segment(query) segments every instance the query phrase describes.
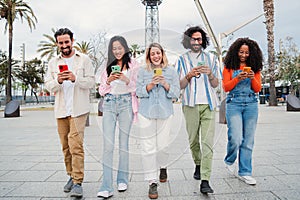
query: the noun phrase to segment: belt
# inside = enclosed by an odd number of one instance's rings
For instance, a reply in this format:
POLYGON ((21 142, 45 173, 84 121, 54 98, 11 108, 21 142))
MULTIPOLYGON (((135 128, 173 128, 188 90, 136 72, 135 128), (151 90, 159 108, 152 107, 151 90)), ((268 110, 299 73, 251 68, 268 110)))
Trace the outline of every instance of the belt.
POLYGON ((119 94, 112 94, 108 93, 105 95, 106 97, 117 98, 127 96, 131 96, 131 93, 119 94))

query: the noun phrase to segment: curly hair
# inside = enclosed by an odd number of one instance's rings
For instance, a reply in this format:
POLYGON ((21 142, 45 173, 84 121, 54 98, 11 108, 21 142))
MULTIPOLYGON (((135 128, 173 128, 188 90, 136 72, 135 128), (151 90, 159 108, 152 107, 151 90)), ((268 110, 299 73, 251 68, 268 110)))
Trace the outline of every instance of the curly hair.
POLYGON ((207 49, 206 48, 209 44, 209 39, 206 32, 201 28, 198 26, 194 26, 189 28, 184 32, 182 42, 184 48, 187 49, 191 49, 191 45, 190 41, 193 34, 197 32, 200 32, 202 36, 202 43, 201 45, 203 49, 207 49))
POLYGON ((115 41, 119 41, 122 46, 124 47, 125 51, 125 53, 122 58, 122 62, 121 71, 123 70, 124 66, 128 69, 129 69, 129 64, 131 61, 131 53, 128 45, 127 42, 124 37, 120 36, 115 36, 110 39, 110 40, 108 48, 108 57, 106 70, 108 75, 109 76, 112 70, 111 71, 111 66, 115 65, 117 64, 117 60, 114 55, 112 49, 113 44, 115 41))
POLYGON ((236 70, 240 68, 240 60, 238 54, 241 46, 243 45, 247 45, 249 49, 249 56, 246 61, 247 66, 250 66, 251 68, 254 72, 255 73, 262 70, 263 64, 263 57, 262 52, 257 42, 248 38, 238 38, 237 40, 233 42, 228 51, 225 57, 224 63, 226 69, 231 69, 236 70))

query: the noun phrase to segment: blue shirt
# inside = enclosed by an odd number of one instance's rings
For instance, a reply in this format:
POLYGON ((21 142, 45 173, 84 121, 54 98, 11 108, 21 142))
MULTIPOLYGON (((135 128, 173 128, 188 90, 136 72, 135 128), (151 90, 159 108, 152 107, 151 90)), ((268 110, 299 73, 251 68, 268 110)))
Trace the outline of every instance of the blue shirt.
POLYGON ((152 80, 153 74, 153 70, 148 71, 146 68, 140 68, 139 70, 137 82, 136 87, 137 85, 136 94, 140 98, 139 109, 139 113, 145 117, 151 119, 165 119, 174 114, 172 99, 174 98, 178 98, 180 94, 180 90, 179 79, 177 73, 173 67, 168 66, 162 69, 162 73, 164 77, 166 82, 170 85, 169 91, 166 91, 162 85, 158 84, 147 93, 146 87, 152 80))

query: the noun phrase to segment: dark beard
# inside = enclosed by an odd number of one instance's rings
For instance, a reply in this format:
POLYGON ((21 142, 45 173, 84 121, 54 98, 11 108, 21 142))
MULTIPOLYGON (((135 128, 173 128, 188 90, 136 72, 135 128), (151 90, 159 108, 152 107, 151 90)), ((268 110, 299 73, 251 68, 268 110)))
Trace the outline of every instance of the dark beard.
POLYGON ((61 49, 62 56, 63 55, 64 56, 68 56, 72 53, 72 49, 69 47, 65 47, 67 48, 61 49), (67 51, 62 51, 66 49, 67 49, 69 50, 67 51))
POLYGON ((197 44, 193 44, 192 46, 191 44, 191 49, 193 52, 197 52, 196 53, 201 51, 201 45, 197 44), (196 47, 196 48, 195 49, 195 47, 196 47))

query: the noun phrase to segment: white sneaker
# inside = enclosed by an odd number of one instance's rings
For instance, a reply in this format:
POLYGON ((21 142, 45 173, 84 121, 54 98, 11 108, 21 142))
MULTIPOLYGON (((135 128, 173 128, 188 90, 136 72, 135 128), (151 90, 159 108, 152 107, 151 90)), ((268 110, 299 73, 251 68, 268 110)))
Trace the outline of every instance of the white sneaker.
POLYGON ((251 176, 239 176, 239 178, 247 184, 252 185, 256 185, 256 180, 251 176))
POLYGON ((234 162, 232 165, 229 165, 225 163, 225 167, 227 170, 231 175, 235 175, 236 170, 236 166, 234 162))
POLYGON ((119 183, 118 186, 118 190, 119 192, 123 192, 127 190, 127 184, 123 183, 119 183))
POLYGON ((100 191, 97 193, 97 197, 108 198, 112 196, 113 196, 113 192, 104 191, 100 191))

